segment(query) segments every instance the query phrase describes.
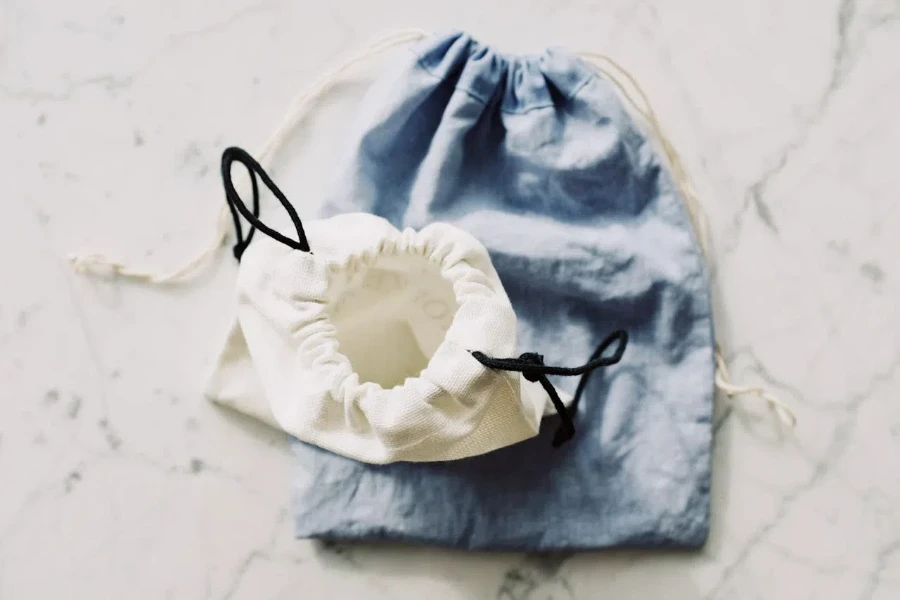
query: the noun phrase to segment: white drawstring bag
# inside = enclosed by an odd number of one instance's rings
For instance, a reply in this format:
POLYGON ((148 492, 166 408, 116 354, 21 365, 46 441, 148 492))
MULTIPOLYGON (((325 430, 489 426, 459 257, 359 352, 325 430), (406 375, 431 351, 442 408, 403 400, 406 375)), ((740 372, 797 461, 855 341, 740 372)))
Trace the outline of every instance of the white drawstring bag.
POLYGON ((544 412, 562 402, 538 375, 529 380, 486 357, 511 356, 516 349, 516 317, 484 246, 469 234, 453 226, 438 223, 401 232, 384 219, 366 213, 348 214, 302 224, 293 208, 255 160, 242 150, 233 147, 223 153, 222 175, 238 234, 235 256, 241 260, 237 282, 238 324, 216 367, 211 393, 215 397, 229 395, 217 383, 234 381, 233 364, 244 362, 246 353, 258 377, 267 407, 235 406, 243 412, 269 414, 275 425, 301 440, 365 463, 447 461, 483 454, 536 436, 544 412), (258 174, 284 206, 295 228, 296 240, 266 226, 258 217, 258 174), (237 160, 249 169, 254 195, 254 213, 248 211, 231 183, 231 165, 237 160), (241 239, 239 213, 269 237, 259 235, 252 245, 241 239))

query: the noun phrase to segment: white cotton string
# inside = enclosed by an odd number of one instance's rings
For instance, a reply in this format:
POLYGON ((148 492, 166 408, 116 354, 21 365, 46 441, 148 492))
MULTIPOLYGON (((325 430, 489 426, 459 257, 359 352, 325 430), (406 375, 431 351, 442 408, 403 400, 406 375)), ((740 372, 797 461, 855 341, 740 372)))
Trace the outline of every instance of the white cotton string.
MULTIPOLYGON (((607 56, 592 52, 583 52, 578 55, 615 86, 635 111, 645 120, 656 137, 670 166, 675 181, 684 199, 703 253, 707 260, 711 265, 711 257, 709 249, 709 235, 702 205, 687 171, 674 145, 664 132, 661 124, 646 94, 634 76, 621 65, 607 56), (637 95, 637 100, 622 80, 617 77, 616 72, 626 81, 637 95)), ((717 387, 730 398, 741 396, 756 396, 763 399, 785 424, 792 428, 796 426, 797 420, 795 413, 783 402, 763 387, 737 385, 732 381, 721 349, 717 343, 715 351, 716 367, 715 382, 717 387)))
MULTIPOLYGON (((199 268, 210 260, 227 240, 231 229, 230 216, 227 204, 223 203, 218 213, 215 235, 208 245, 192 259, 174 271, 161 274, 132 268, 101 253, 93 252, 80 254, 72 253, 66 257, 76 273, 103 277, 121 277, 152 284, 170 284, 180 282, 199 272, 199 268)), ((283 144, 287 137, 305 115, 309 105, 329 90, 340 76, 356 65, 389 49, 423 39, 429 34, 425 30, 411 28, 397 31, 375 42, 319 79, 314 84, 294 98, 289 108, 287 117, 278 129, 274 132, 258 155, 259 162, 265 164, 283 144)))
POLYGON ((703 253, 709 260, 709 236, 704 213, 691 179, 676 149, 665 133, 647 95, 634 77, 621 65, 605 55, 589 52, 584 52, 579 55, 587 60, 594 68, 616 86, 629 103, 647 122, 656 136, 670 165, 675 180, 683 196, 696 231, 703 253), (637 94, 640 102, 636 100, 627 87, 601 63, 610 66, 623 76, 637 94))
POLYGON ((138 270, 116 261, 101 253, 87 253, 83 254, 71 253, 66 257, 75 272, 84 275, 127 278, 152 284, 167 284, 179 281, 197 272, 198 267, 206 263, 227 240, 231 226, 226 204, 226 210, 220 211, 218 216, 215 237, 202 251, 189 261, 174 271, 163 274, 155 274, 151 272, 138 270))
POLYGON ((303 116, 309 104, 316 100, 329 90, 342 74, 358 64, 383 52, 400 45, 416 42, 429 35, 425 30, 412 28, 397 31, 377 41, 333 70, 323 76, 307 89, 296 96, 292 102, 286 118, 282 124, 272 135, 260 154, 258 159, 263 165, 270 157, 283 143, 286 136, 292 131, 303 116))
POLYGON ((717 346, 716 353, 717 370, 716 375, 716 384, 729 398, 745 395, 754 395, 764 400, 786 425, 792 428, 796 426, 797 420, 795 413, 783 402, 764 388, 760 387, 735 385, 731 382, 729 373, 721 350, 717 346))

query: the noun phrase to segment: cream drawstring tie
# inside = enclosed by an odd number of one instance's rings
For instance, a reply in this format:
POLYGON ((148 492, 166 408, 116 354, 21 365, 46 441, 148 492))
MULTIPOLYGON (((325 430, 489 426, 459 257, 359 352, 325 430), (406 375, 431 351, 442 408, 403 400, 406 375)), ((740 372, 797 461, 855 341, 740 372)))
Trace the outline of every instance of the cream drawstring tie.
MULTIPOLYGON (((631 73, 614 60, 602 54, 590 52, 583 52, 578 55, 599 73, 616 86, 628 103, 646 122, 656 137, 671 168, 674 180, 684 199, 700 245, 708 264, 712 264, 709 243, 709 235, 702 206, 689 175, 676 149, 664 132, 647 95, 631 73), (639 103, 615 73, 622 76, 639 98, 639 103)), ((721 347, 716 343, 715 355, 716 363, 715 385, 730 398, 750 395, 762 398, 778 416, 781 421, 791 428, 796 427, 797 419, 792 409, 766 389, 761 387, 737 385, 732 382, 721 347)))
MULTIPOLYGON (((578 55, 615 86, 634 111, 640 115, 655 135, 670 166, 675 181, 684 199, 702 251, 710 265, 709 238, 704 212, 692 182, 676 149, 664 132, 657 116, 646 94, 633 75, 611 58, 595 52, 583 52, 578 55), (638 99, 630 92, 623 79, 637 95, 638 99)), ((218 214, 214 238, 199 254, 179 268, 169 273, 161 274, 131 268, 100 253, 70 254, 68 259, 76 273, 120 277, 156 284, 171 284, 183 281, 193 274, 213 256, 228 238, 230 228, 228 207, 224 203, 218 214)), ((293 100, 286 119, 270 138, 258 155, 260 163, 266 163, 284 142, 286 137, 305 115, 309 105, 326 93, 340 76, 360 62, 397 46, 418 41, 430 34, 422 29, 404 29, 384 37, 322 77, 293 100)), ((731 398, 750 395, 763 399, 786 425, 793 428, 797 421, 795 414, 788 406, 764 388, 733 384, 721 349, 717 343, 715 352, 716 362, 715 384, 720 390, 731 398)))
MULTIPOLYGON (((66 257, 73 269, 80 274, 107 277, 120 277, 153 284, 172 284, 181 282, 198 273, 198 268, 208 262, 228 238, 231 227, 228 206, 224 203, 218 213, 215 235, 208 245, 198 254, 182 266, 168 273, 155 273, 132 268, 101 253, 94 252, 79 254, 75 252, 66 257)), ((426 31, 419 29, 404 29, 393 33, 375 42, 319 79, 311 86, 295 97, 290 106, 287 117, 257 155, 260 162, 265 164, 282 145, 288 135, 305 115, 309 105, 327 92, 340 76, 359 63, 397 46, 417 41, 429 35, 426 31)))

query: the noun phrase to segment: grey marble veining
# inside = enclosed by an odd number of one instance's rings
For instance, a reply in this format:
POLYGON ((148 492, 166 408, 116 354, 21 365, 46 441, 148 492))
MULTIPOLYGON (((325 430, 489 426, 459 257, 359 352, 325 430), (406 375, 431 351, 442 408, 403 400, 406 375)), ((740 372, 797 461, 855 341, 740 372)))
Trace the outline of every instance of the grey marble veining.
MULTIPOLYGON (((890 0, 858 0, 743 3, 635 1, 362 2, 292 3, 285 0, 157 3, 16 1, 0 4, 0 131, 5 211, 0 300, 0 598, 412 598, 529 600, 657 597, 720 600, 823 598, 891 600, 900 596, 900 196, 896 151, 900 136, 900 4, 890 0), (796 409, 800 424, 794 432, 780 430, 763 404, 720 399, 717 416, 712 537, 704 551, 693 553, 629 551, 549 556, 473 554, 396 546, 317 544, 292 540, 288 509, 288 448, 278 433, 205 403, 201 389, 232 312, 233 267, 225 252, 193 284, 160 289, 73 276, 63 258, 68 251, 96 249, 146 268, 168 269, 207 242, 221 199, 217 158, 225 143, 259 147, 299 91, 332 63, 378 34, 411 24, 432 30, 460 27, 513 52, 559 44, 611 54, 637 74, 685 159, 706 204, 715 250, 716 323, 737 379, 767 384, 796 409)), ((276 172, 286 192, 306 189, 312 204, 318 192, 314 179, 333 151, 302 147, 343 111, 351 110, 362 85, 349 80, 301 127, 276 172)))

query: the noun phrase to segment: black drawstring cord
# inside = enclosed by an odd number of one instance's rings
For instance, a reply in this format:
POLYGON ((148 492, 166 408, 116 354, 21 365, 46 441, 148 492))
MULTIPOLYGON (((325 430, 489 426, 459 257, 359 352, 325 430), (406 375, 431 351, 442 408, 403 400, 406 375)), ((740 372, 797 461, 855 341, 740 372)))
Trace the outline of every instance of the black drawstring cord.
MULTIPOLYGON (((256 230, 254 226, 251 225, 246 239, 243 238, 240 214, 235 207, 234 203, 229 199, 226 191, 226 199, 229 210, 231 214, 235 230, 236 242, 233 248, 233 255, 239 263, 243 253, 249 245, 256 230)), ((248 168, 247 172, 251 182, 252 187, 253 207, 253 217, 259 218, 260 209, 258 184, 255 172, 248 168)), ((231 178, 229 169, 229 179, 231 178)), ((224 180, 224 171, 223 173, 223 182, 224 180)))
POLYGON ((233 250, 236 259, 240 261, 241 256, 249 244, 256 229, 260 230, 276 240, 294 249, 306 252, 310 249, 302 223, 297 213, 285 196, 256 160, 243 149, 236 147, 229 147, 222 154, 221 173, 227 201, 234 221, 237 240, 233 250), (292 221, 298 236, 297 241, 287 237, 264 224, 259 218, 259 190, 256 177, 257 175, 282 204, 292 221), (232 162, 238 162, 246 168, 251 180, 253 199, 253 212, 249 211, 234 187, 231 171, 232 162), (242 238, 242 230, 238 212, 250 223, 251 227, 246 239, 242 238))
POLYGON ((598 368, 616 364, 621 360, 628 342, 628 334, 623 330, 618 330, 606 337, 596 349, 587 363, 578 367, 565 367, 549 366, 544 364, 542 355, 534 353, 524 353, 517 358, 491 358, 478 351, 472 352, 473 357, 488 368, 522 373, 525 379, 532 382, 539 382, 547 393, 562 423, 555 432, 552 443, 553 447, 558 447, 571 439, 575 432, 573 418, 591 373, 598 368), (582 375, 574 396, 570 408, 566 408, 555 389, 548 379, 548 375, 571 376, 582 375), (604 356, 609 347, 618 340, 618 345, 612 356, 604 356))

